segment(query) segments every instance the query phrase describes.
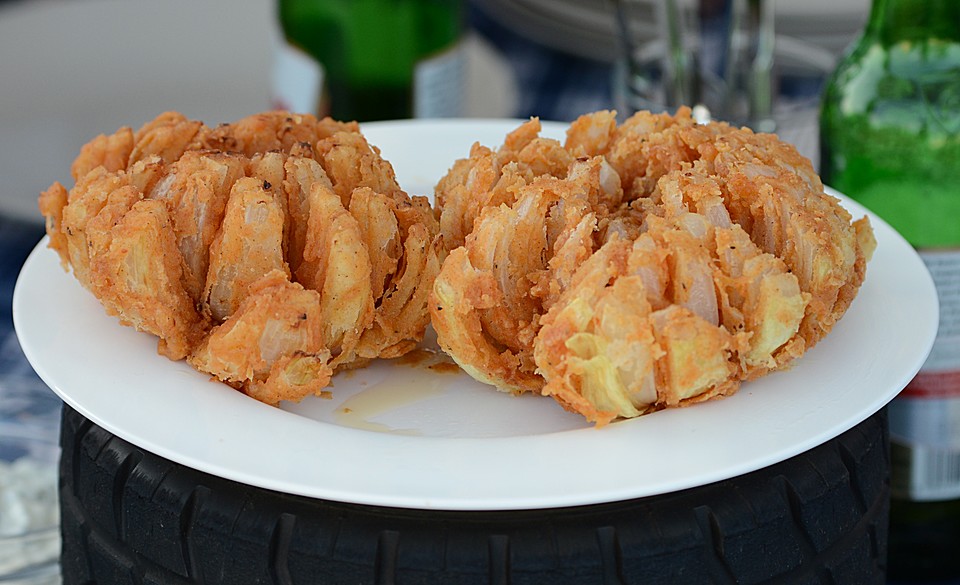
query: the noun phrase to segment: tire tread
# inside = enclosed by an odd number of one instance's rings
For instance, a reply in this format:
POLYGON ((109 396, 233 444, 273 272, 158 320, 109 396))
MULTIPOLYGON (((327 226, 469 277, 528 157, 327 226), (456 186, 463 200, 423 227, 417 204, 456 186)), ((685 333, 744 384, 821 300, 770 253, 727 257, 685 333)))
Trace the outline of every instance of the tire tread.
POLYGON ((673 583, 829 585, 852 583, 884 583, 889 492, 889 460, 885 412, 878 413, 841 436, 794 458, 740 477, 684 491, 630 501, 562 509, 501 512, 457 512, 407 510, 315 500, 246 486, 178 465, 129 444, 65 406, 62 425, 61 491, 63 585, 145 585, 353 583, 379 585, 458 584, 511 585, 567 583, 609 585, 673 583))

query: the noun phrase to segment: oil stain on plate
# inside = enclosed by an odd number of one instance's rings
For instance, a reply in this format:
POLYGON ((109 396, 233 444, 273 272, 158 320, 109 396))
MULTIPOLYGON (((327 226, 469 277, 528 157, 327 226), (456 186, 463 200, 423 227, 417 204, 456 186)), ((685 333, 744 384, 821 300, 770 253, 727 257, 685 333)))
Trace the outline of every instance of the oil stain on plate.
POLYGON ((421 435, 420 430, 412 428, 396 428, 373 419, 441 395, 449 388, 449 382, 443 374, 456 374, 460 370, 447 356, 439 352, 422 349, 418 349, 392 362, 397 366, 387 378, 367 386, 344 401, 333 413, 333 421, 338 425, 369 431, 408 435, 421 435))

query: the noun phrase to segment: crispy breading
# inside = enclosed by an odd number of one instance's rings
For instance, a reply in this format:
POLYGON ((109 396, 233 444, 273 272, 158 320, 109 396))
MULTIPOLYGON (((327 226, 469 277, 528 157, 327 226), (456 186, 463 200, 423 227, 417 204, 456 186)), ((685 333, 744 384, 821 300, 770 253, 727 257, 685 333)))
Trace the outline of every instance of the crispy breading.
POLYGON ((159 200, 165 203, 170 214, 180 251, 186 264, 185 287, 195 302, 200 302, 205 287, 210 260, 210 248, 221 229, 231 189, 238 180, 245 175, 243 159, 237 156, 200 151, 187 151, 183 156, 166 167, 166 174, 147 192, 149 198, 159 200))
POLYGON ((353 124, 282 112, 266 112, 213 128, 168 111, 134 132, 127 127, 86 144, 72 167, 75 186, 52 185, 38 200, 51 242, 64 264, 121 322, 159 336, 158 351, 174 360, 187 357, 195 367, 268 404, 323 393, 335 371, 363 366, 373 359, 398 357, 416 347, 431 321, 441 347, 471 376, 505 391, 542 393, 597 424, 733 394, 746 381, 787 366, 826 335, 848 308, 862 283, 875 242, 867 218, 855 221, 825 190, 809 162, 778 138, 721 123, 697 124, 686 107, 672 115, 640 112, 618 125, 612 110, 584 115, 569 126, 565 143, 541 137, 539 120, 533 117, 508 134, 497 149, 477 144, 436 183, 434 204, 401 191, 392 166, 353 124))
POLYGON ((67 237, 62 225, 63 219, 63 210, 68 202, 68 193, 65 187, 59 182, 54 182, 49 188, 41 193, 38 200, 38 209, 45 219, 45 228, 49 236, 48 247, 57 252, 60 257, 61 266, 65 269, 69 268, 70 260, 67 244, 67 237))
POLYGON ((313 144, 317 139, 317 118, 308 114, 295 114, 279 111, 254 114, 229 124, 222 124, 202 134, 199 138, 199 148, 225 152, 239 153, 249 157, 271 151, 289 152, 295 145, 302 143, 313 144))
POLYGON ((389 162, 382 158, 379 149, 369 144, 361 133, 341 131, 317 142, 316 146, 317 156, 333 185, 333 189, 340 198, 344 208, 349 207, 351 195, 356 188, 366 187, 387 195, 401 192, 392 167, 389 162))
POLYGON ((182 284, 183 262, 178 250, 167 210, 163 203, 155 200, 138 200, 116 223, 110 230, 108 246, 95 257, 91 270, 98 276, 95 291, 109 313, 117 315, 122 323, 159 336, 158 352, 174 360, 184 359, 199 340, 204 327, 204 321, 182 284))
POLYGON ((201 122, 190 120, 176 112, 166 112, 140 128, 133 137, 134 143, 126 165, 127 168, 138 161, 145 160, 153 156, 158 156, 166 163, 170 163, 180 158, 183 153, 192 147, 196 138, 206 130, 201 122))
POLYGON ((330 353, 324 343, 323 318, 320 312, 321 294, 289 281, 287 274, 278 270, 269 272, 252 284, 235 312, 221 324, 213 328, 203 342, 196 347, 189 359, 194 367, 242 389, 251 396, 269 404, 276 404, 283 400, 297 401, 308 395, 318 395, 328 384, 333 370, 329 367, 330 353))
POLYGON ((100 135, 82 146, 80 153, 71 165, 71 175, 75 182, 97 167, 103 167, 109 172, 115 172, 127 168, 131 153, 134 146, 134 133, 129 127, 125 127, 110 135, 100 135))
POLYGON ((333 351, 337 365, 351 361, 355 356, 355 349, 361 334, 372 323, 374 307, 371 280, 372 267, 369 252, 362 238, 359 223, 342 204, 340 198, 323 184, 316 183, 311 186, 309 197, 309 215, 302 263, 295 274, 297 281, 321 294, 321 314, 326 345, 333 351))
POLYGON ((558 141, 539 137, 541 126, 539 119, 533 118, 520 126, 506 137, 503 145, 496 151, 478 144, 472 146, 469 158, 456 161, 446 176, 437 183, 434 194, 445 248, 451 250, 463 244, 467 235, 472 231, 483 209, 504 204, 512 206, 520 196, 522 187, 540 177, 564 178, 576 158, 558 141))
POLYGON ((46 219, 50 245, 74 274, 121 322, 158 336, 158 352, 174 360, 189 357, 194 366, 270 405, 324 392, 335 370, 362 366, 374 358, 396 358, 415 348, 429 323, 426 300, 444 255, 438 221, 425 197, 411 197, 399 188, 391 166, 359 133, 358 125, 285 112, 266 112, 212 128, 168 111, 134 132, 128 128, 95 139, 83 149, 72 167, 77 181, 70 190, 56 182, 40 196, 38 204, 46 219))
POLYGON ((563 155, 538 137, 539 122, 531 119, 509 134, 498 150, 474 144, 469 158, 457 162, 438 184, 437 201, 442 230, 455 245, 435 282, 431 314, 441 347, 477 379, 511 391, 537 390, 599 425, 669 407, 682 406, 734 393, 742 382, 788 365, 825 336, 846 310, 864 278, 865 265, 875 244, 866 218, 855 222, 834 197, 827 196, 810 163, 778 138, 719 123, 697 124, 685 107, 674 115, 639 112, 618 126, 612 111, 584 115, 569 127, 563 155), (522 170, 515 197, 493 197, 494 186, 506 174, 500 161, 509 159, 522 170), (531 190, 548 186, 552 197, 535 199, 531 190), (518 156, 529 148, 539 148, 540 158, 518 156))
POLYGON ((203 298, 211 316, 216 322, 221 322, 232 314, 247 295, 249 286, 255 281, 275 269, 290 274, 283 256, 282 245, 284 217, 280 202, 263 181, 250 177, 244 177, 235 182, 231 189, 219 230, 209 246, 209 266, 206 277, 203 298))

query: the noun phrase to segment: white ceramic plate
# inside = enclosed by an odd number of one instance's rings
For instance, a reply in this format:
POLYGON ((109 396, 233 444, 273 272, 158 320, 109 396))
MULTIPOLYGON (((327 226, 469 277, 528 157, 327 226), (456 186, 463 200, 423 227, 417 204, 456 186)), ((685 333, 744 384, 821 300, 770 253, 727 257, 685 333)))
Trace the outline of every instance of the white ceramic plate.
MULTIPOLYGON (((762 468, 814 447, 856 425, 887 403, 913 376, 929 351, 937 324, 937 299, 931 279, 914 250, 883 222, 871 216, 879 245, 863 287, 847 314, 824 341, 806 354, 793 368, 744 385, 736 396, 683 409, 665 411, 596 429, 558 407, 552 400, 533 396, 512 397, 476 383, 462 373, 437 372, 420 365, 384 362, 334 378, 333 399, 311 399, 279 409, 265 406, 189 368, 156 355, 154 338, 119 325, 58 263, 57 255, 40 244, 25 264, 14 292, 14 321, 24 352, 39 374, 64 401, 101 426, 144 449, 205 472, 273 490, 346 502, 427 509, 481 510, 539 508, 589 504, 653 495, 702 485, 762 468)), ((495 147, 516 121, 437 121, 365 124, 365 132, 395 166, 402 185, 412 193, 428 193, 457 157, 465 156, 474 140, 495 147)), ((562 126, 547 125, 545 135, 562 136, 562 126)), ((865 211, 844 198, 856 217, 865 211)))

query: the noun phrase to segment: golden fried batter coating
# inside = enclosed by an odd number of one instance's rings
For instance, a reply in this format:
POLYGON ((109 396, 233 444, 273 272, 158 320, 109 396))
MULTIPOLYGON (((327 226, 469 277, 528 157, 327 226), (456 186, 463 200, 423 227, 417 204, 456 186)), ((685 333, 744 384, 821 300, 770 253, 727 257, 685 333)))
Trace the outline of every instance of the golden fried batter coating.
POLYGON ((114 172, 125 169, 128 165, 129 158, 134 146, 134 134, 130 128, 122 128, 110 136, 100 135, 82 147, 80 153, 71 166, 71 175, 75 182, 97 167, 102 167, 109 172, 114 172))
POLYGON ((788 365, 827 334, 844 313, 859 288, 874 244, 867 219, 854 222, 836 199, 827 195, 808 161, 775 137, 716 123, 698 125, 685 107, 674 115, 639 112, 618 126, 614 111, 584 115, 569 127, 562 154, 538 138, 539 123, 532 119, 507 136, 499 151, 475 144, 468 159, 457 161, 436 188, 441 231, 454 246, 434 283, 430 313, 441 345, 473 377, 511 392, 536 391, 599 424, 734 393, 742 382, 788 365), (513 172, 521 178, 506 198, 496 193, 497 185, 513 172), (519 156, 535 146, 541 156, 519 156))
POLYGON ((330 353, 324 342, 324 322, 320 312, 321 294, 290 281, 283 271, 271 271, 252 284, 235 312, 222 324, 214 328, 188 359, 198 369, 245 390, 251 396, 269 404, 276 404, 282 400, 297 400, 308 395, 318 395, 327 385, 332 374, 329 364, 330 353))
POLYGON ((174 360, 187 358, 193 366, 271 405, 322 393, 336 369, 355 367, 378 357, 396 358, 416 347, 429 323, 427 299, 444 254, 436 218, 427 200, 401 191, 390 164, 360 135, 358 125, 281 112, 267 112, 212 128, 169 111, 134 132, 127 127, 86 144, 71 168, 77 183, 69 190, 56 182, 38 199, 52 247, 75 275, 121 322, 158 336, 158 352, 174 360))
POLYGON ((283 256, 282 244, 284 219, 282 207, 276 195, 269 190, 269 184, 252 177, 244 177, 233 183, 219 230, 207 250, 209 265, 205 280, 203 300, 212 318, 217 322, 221 322, 230 316, 246 297, 251 284, 272 271, 280 270, 289 278, 289 270, 283 256))
POLYGON ((170 212, 179 249, 186 263, 185 285, 191 297, 199 301, 205 285, 210 259, 209 250, 221 227, 231 189, 238 180, 245 175, 243 160, 237 156, 199 151, 189 151, 167 168, 162 181, 158 181, 147 193, 149 198, 165 201, 170 212))
POLYGON ((472 149, 469 158, 457 161, 448 174, 436 186, 435 195, 445 247, 451 250, 463 244, 466 236, 473 230, 475 222, 483 209, 503 204, 512 205, 519 199, 521 187, 539 177, 550 176, 563 178, 575 159, 558 141, 538 137, 541 127, 538 118, 533 118, 509 134, 501 148, 495 152, 476 143, 472 149))
POLYGON ((122 323, 153 334, 160 338, 158 352, 176 361, 185 358, 202 336, 203 320, 182 284, 183 262, 177 249, 173 231, 165 205, 156 200, 139 200, 124 214, 110 231, 108 247, 93 258, 91 272, 96 275, 95 291, 110 314, 116 314, 122 323))
POLYGON ((316 143, 316 147, 318 159, 325 169, 333 185, 333 189, 340 198, 344 207, 349 207, 350 197, 355 188, 366 187, 383 194, 390 195, 401 192, 392 167, 389 162, 382 158, 378 149, 370 145, 359 132, 338 132, 316 143))
POLYGON ((55 182, 46 190, 41 193, 38 200, 38 206, 41 213, 45 218, 46 231, 49 235, 50 241, 49 247, 55 250, 60 257, 62 267, 67 270, 70 260, 67 248, 68 244, 66 234, 63 228, 63 210, 68 202, 68 191, 61 183, 55 182))
POLYGON ((597 424, 733 394, 742 382, 787 366, 826 335, 846 311, 861 285, 875 243, 866 218, 855 221, 825 190, 809 162, 775 137, 719 123, 697 124, 686 107, 674 115, 639 112, 619 125, 612 110, 588 114, 571 123, 564 143, 540 137, 541 123, 534 117, 509 133, 497 149, 477 144, 436 183, 434 204, 401 191, 392 167, 352 124, 283 112, 266 112, 212 128, 167 111, 135 132, 126 127, 85 145, 71 168, 75 183, 69 190, 57 182, 39 196, 51 248, 119 321, 158 336, 158 349, 270 405, 323 393, 334 372, 414 350, 431 322, 442 348, 472 377, 511 393, 542 393, 597 424))
POLYGON ((378 356, 387 358, 398 357, 412 350, 419 340, 409 336, 408 331, 423 331, 430 322, 427 306, 429 295, 445 254, 437 225, 428 202, 422 197, 405 198, 384 196, 366 188, 357 188, 351 196, 350 212, 358 221, 372 261, 371 281, 375 307, 372 326, 362 333, 357 350, 358 357, 369 359, 378 356))
POLYGON ((322 297, 321 310, 325 341, 336 357, 336 364, 351 361, 361 333, 372 324, 374 305, 371 287, 372 265, 369 252, 363 240, 358 220, 343 206, 339 197, 324 185, 314 183, 309 194, 310 208, 303 260, 296 274, 297 279, 309 288, 319 291, 322 297))
POLYGON ((134 144, 126 166, 128 167, 139 161, 148 159, 154 156, 158 156, 166 163, 170 163, 178 159, 187 150, 191 148, 192 144, 198 135, 202 136, 204 128, 201 122, 189 120, 181 114, 174 112, 167 112, 159 116, 139 129, 134 136, 134 144))
MULTIPOLYGON (((296 146, 303 143, 313 145, 318 139, 318 128, 322 125, 315 117, 307 114, 294 114, 278 111, 252 115, 230 124, 222 124, 202 134, 198 141, 200 149, 208 149, 218 151, 238 153, 250 157, 270 151, 290 152, 296 146)), ((352 125, 351 130, 358 131, 356 125, 352 125)))

